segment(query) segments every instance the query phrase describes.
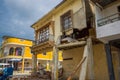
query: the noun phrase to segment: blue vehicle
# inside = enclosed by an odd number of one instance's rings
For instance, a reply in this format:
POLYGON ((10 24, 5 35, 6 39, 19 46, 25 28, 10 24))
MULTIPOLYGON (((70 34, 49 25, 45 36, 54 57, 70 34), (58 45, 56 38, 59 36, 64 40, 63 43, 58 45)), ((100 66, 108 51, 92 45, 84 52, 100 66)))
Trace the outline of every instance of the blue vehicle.
POLYGON ((1 66, 0 71, 0 80, 8 80, 8 77, 12 75, 13 75, 13 67, 10 65, 6 63, 0 63, 0 68, 1 66))

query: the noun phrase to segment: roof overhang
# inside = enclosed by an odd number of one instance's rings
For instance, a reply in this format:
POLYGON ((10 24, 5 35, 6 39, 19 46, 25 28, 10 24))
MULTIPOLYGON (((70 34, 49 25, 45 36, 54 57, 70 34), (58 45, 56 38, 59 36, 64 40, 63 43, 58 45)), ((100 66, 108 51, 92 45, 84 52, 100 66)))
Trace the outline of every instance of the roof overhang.
POLYGON ((103 7, 104 7, 111 3, 115 1, 118 1, 116 0, 90 0, 93 1, 95 3, 97 3, 103 7))

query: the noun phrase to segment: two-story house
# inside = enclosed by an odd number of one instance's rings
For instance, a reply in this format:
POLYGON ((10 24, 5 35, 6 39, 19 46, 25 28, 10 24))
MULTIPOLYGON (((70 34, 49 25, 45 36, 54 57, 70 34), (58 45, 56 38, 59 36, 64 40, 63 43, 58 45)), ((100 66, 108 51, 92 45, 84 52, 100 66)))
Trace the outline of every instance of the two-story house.
MULTIPOLYGON (((0 62, 3 63, 11 63, 9 64, 13 65, 14 69, 14 74, 25 73, 31 72, 31 71, 33 67, 31 67, 35 64, 32 65, 33 59, 32 61, 32 57, 33 53, 31 52, 31 48, 34 43, 34 41, 32 40, 27 39, 23 38, 16 37, 10 36, 3 36, 2 46, 0 48, 0 62)), ((37 57, 37 62, 36 60, 38 68, 37 69, 39 68, 39 64, 43 64, 44 62, 44 66, 45 66, 47 70, 50 70, 50 66, 49 68, 50 62, 48 62, 52 60, 52 53, 50 52, 43 54, 38 54, 37 57)), ((60 60, 62 60, 62 56, 61 55, 60 60)), ((61 51, 60 54, 62 54, 61 51)))
MULTIPOLYGON (((105 43, 111 40, 119 39, 119 7, 120 0, 106 0, 108 1, 102 0, 64 0, 60 3, 44 16, 36 22, 31 26, 35 31, 35 39, 36 43, 32 48, 32 49, 35 54, 44 53, 51 51, 53 51, 54 46, 57 45, 62 45, 79 41, 79 42, 83 40, 87 41, 87 38, 91 37, 93 44, 93 46, 92 46, 94 54, 92 54, 93 58, 93 64, 92 62, 93 68, 92 66, 93 70, 92 72, 93 76, 86 75, 85 79, 89 79, 94 80, 92 79, 99 80, 108 80, 114 78, 119 79, 119 69, 118 71, 119 65, 118 66, 119 62, 118 63, 119 58, 116 58, 118 54, 114 54, 114 53, 118 53, 118 49, 113 46, 119 46, 119 42, 113 41, 113 43, 111 43, 116 45, 112 45, 111 49, 113 49, 114 50, 112 55, 108 53, 110 52, 110 46, 105 45, 105 49, 103 43, 105 43), (113 56, 113 60, 112 62, 112 58, 113 56)), ((63 60, 62 65, 64 69, 64 78, 66 79, 74 70, 74 69, 78 64, 82 58, 84 49, 84 47, 77 46, 73 46, 73 47, 68 46, 64 48, 59 49, 63 51, 63 60)), ((77 80, 78 80, 80 71, 80 68, 74 76, 77 80)), ((87 74, 91 73, 88 67, 87 74)))
POLYGON ((13 65, 14 69, 14 72, 21 72, 19 73, 23 72, 21 73, 27 72, 32 70, 32 55, 30 47, 32 46, 33 42, 34 41, 22 38, 15 37, 9 36, 3 36, 2 47, 1 51, 2 49, 2 51, 0 55, 1 55, 0 58, 0 62, 7 63, 11 63, 9 64, 13 65))

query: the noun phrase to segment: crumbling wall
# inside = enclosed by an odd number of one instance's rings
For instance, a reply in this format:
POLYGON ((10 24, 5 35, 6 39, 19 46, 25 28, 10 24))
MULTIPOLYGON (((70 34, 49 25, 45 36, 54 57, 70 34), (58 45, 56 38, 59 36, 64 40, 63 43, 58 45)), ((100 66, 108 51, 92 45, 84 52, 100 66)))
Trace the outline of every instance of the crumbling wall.
MULTIPOLYGON (((93 46, 94 56, 94 68, 95 80, 109 80, 108 71, 107 67, 106 54, 104 49, 104 45, 102 44, 98 44, 93 46)), ((69 76, 75 68, 79 62, 82 58, 84 49, 85 48, 81 47, 79 48, 72 49, 64 51, 63 52, 63 57, 64 59, 67 58, 74 58, 71 60, 66 60, 65 59, 62 63, 64 70, 64 76, 65 78, 69 76)), ((76 77, 78 79, 80 71, 80 68, 75 75, 74 77, 76 77)), ((86 80, 89 80, 87 77, 86 75, 86 80)), ((87 75, 89 73, 87 69, 87 75)))

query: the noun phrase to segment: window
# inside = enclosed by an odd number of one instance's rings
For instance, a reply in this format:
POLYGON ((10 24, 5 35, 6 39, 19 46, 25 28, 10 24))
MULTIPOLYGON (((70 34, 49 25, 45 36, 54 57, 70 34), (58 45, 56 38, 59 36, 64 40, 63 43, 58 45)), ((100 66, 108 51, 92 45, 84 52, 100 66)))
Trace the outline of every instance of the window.
POLYGON ((16 47, 15 50, 15 55, 17 56, 21 56, 22 54, 22 48, 20 47, 16 47))
POLYGON ((72 11, 70 10, 61 16, 61 20, 62 30, 64 31, 70 28, 71 28, 73 23, 72 22, 72 13, 71 15, 72 11))
POLYGON ((14 48, 12 46, 9 50, 9 55, 13 55, 14 51, 14 48))
POLYGON ((39 43, 44 42, 48 40, 49 40, 49 26, 45 27, 44 26, 41 30, 40 28, 39 39, 39 43))
POLYGON ((46 55, 46 52, 43 52, 43 55, 46 55))

